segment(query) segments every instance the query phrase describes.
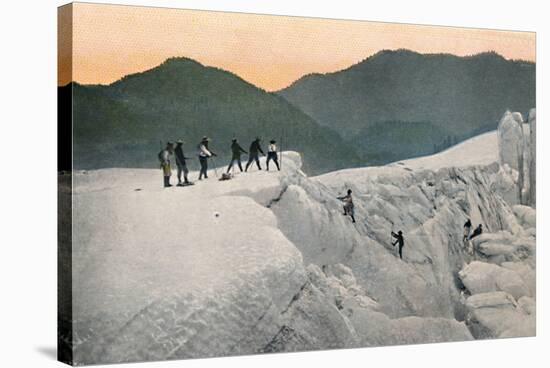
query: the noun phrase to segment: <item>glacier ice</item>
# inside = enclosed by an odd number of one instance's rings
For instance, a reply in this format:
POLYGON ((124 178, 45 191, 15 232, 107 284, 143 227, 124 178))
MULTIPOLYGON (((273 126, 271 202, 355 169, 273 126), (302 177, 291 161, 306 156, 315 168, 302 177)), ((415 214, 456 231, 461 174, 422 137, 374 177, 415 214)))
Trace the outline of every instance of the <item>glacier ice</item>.
MULTIPOLYGON (((282 172, 254 171, 224 182, 209 179, 191 187, 162 189, 159 184, 160 172, 146 169, 108 169, 74 173, 74 227, 78 227, 73 244, 74 328, 75 361, 83 364, 233 355, 254 353, 467 340, 474 338, 522 336, 534 336, 536 311, 535 278, 536 250, 534 209, 520 203, 517 149, 504 146, 506 142, 517 148, 523 144, 520 115, 506 112, 496 132, 484 134, 437 155, 394 163, 386 166, 344 170, 309 178, 301 170, 300 154, 284 151, 282 172), (342 214, 342 203, 335 198, 348 189, 353 190, 357 224, 342 214), (469 242, 462 242, 462 225, 468 217, 474 225, 483 224, 485 233, 469 242), (402 261, 391 243, 390 231, 402 230, 406 238, 402 261)), ((531 163, 525 165, 526 182, 530 183, 531 163)))
POLYGON ((536 212, 534 208, 529 206, 521 205, 516 205, 511 207, 518 220, 523 227, 530 228, 536 228, 536 212))
POLYGON ((531 109, 525 122, 521 113, 507 111, 502 117, 497 128, 499 153, 499 161, 505 170, 508 168, 514 171, 517 203, 529 205, 535 208, 536 202, 536 109, 531 109))
POLYGON ((528 180, 529 178, 529 194, 527 203, 531 206, 536 207, 536 109, 532 108, 530 111, 528 116, 529 132, 529 148, 528 155, 529 159, 527 167, 528 167, 529 173, 528 180))
POLYGON ((510 295, 502 291, 495 291, 491 292, 476 294, 469 297, 466 301, 466 305, 471 314, 469 316, 471 328, 475 336, 479 338, 506 337, 515 337, 534 336, 536 325, 535 314, 533 310, 529 311, 529 307, 534 308, 534 303, 532 299, 523 299, 522 304, 527 306, 523 307, 510 295))
POLYGON ((497 129, 499 141, 499 157, 501 165, 507 165, 516 170, 519 170, 523 156, 524 150, 523 119, 522 115, 520 113, 507 111, 503 116, 500 121, 497 129))
POLYGON ((484 262, 474 261, 469 264, 458 273, 464 285, 472 295, 481 293, 485 293, 493 291, 504 291, 511 295, 517 300, 524 296, 532 296, 531 291, 524 281, 515 271, 493 264, 484 262))

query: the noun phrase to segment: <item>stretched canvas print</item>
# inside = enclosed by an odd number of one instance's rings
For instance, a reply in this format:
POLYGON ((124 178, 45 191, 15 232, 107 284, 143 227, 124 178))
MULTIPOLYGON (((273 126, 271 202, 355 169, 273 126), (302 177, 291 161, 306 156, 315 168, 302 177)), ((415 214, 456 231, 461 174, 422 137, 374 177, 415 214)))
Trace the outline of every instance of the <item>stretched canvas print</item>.
POLYGON ((58 83, 59 119, 59 276, 58 352, 60 361, 75 365, 163 360, 534 336, 536 323, 536 178, 535 33, 525 32, 142 7, 73 3, 59 8, 59 60, 58 83))

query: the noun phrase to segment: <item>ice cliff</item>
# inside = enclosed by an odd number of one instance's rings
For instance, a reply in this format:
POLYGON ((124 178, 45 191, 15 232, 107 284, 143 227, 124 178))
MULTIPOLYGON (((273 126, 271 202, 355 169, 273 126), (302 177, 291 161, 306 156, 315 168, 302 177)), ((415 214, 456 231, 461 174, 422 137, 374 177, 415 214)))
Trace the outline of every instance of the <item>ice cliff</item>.
MULTIPOLYGON (((73 285, 74 350, 76 364, 183 358, 466 340, 494 337, 529 336, 535 334, 535 210, 519 201, 518 146, 526 163, 523 168, 530 189, 520 186, 534 206, 533 139, 526 140, 517 114, 506 114, 495 132, 475 138, 438 155, 395 163, 387 166, 345 170, 310 178, 302 172, 300 154, 284 152, 281 172, 253 171, 222 183, 212 178, 190 187, 161 189, 161 172, 153 170, 107 169, 74 174, 74 200, 73 285), (341 202, 335 199, 349 188, 353 190, 357 223, 342 215, 341 202), (484 225, 485 233, 469 242, 462 242, 462 226, 467 218, 484 225), (390 241, 391 231, 403 230, 405 237, 404 260, 400 260, 390 241)), ((528 118, 534 135, 534 110, 528 118)))
POLYGON ((502 117, 498 125, 499 158, 499 162, 503 167, 511 169, 517 174, 517 180, 518 191, 514 200, 521 204, 526 204, 534 207, 536 204, 536 110, 531 108, 526 121, 519 112, 512 113, 508 111, 502 117))

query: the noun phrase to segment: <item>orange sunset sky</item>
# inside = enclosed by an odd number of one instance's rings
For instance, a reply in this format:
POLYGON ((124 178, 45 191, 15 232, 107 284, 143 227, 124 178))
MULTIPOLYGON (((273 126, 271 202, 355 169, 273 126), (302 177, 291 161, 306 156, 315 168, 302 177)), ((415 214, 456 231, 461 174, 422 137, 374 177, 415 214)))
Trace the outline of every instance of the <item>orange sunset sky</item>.
POLYGON ((231 13, 160 8, 76 3, 59 9, 59 64, 58 83, 63 86, 71 81, 87 84, 109 84, 126 75, 153 68, 169 57, 180 56, 192 58, 207 66, 214 66, 233 72, 252 84, 270 91, 283 88, 302 76, 313 72, 324 73, 343 69, 364 59, 380 50, 405 48, 424 53, 450 53, 462 56, 493 50, 507 58, 535 61, 535 34, 531 32, 517 32, 357 21, 231 13), (73 27, 71 38, 70 26, 71 18, 73 27))

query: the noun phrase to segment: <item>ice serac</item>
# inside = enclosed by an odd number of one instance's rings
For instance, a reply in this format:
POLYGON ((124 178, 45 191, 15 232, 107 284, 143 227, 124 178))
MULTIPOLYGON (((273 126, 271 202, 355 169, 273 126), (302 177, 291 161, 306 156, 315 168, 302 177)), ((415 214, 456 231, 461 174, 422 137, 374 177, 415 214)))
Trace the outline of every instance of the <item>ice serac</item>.
POLYGON ((532 207, 521 205, 516 205, 512 207, 513 211, 521 225, 525 228, 530 229, 535 229, 536 225, 536 210, 532 207))
POLYGON ((499 152, 499 161, 501 165, 506 168, 510 168, 517 173, 517 196, 517 202, 522 203, 525 180, 525 139, 523 129, 523 118, 521 114, 517 112, 512 113, 507 111, 500 120, 497 130, 498 134, 499 152))
POLYGON ((333 301, 341 313, 346 317, 356 333, 360 346, 373 346, 452 341, 463 341, 473 339, 465 323, 453 319, 439 318, 423 318, 413 316, 393 319, 384 313, 381 305, 376 301, 367 295, 366 291, 357 282, 350 268, 341 264, 320 267, 313 265, 308 266, 310 278, 315 285, 333 301))
POLYGON ((472 332, 477 338, 512 337, 519 337, 534 336, 536 328, 536 322, 534 308, 535 303, 533 299, 525 297, 517 301, 509 294, 503 291, 493 291, 474 295, 468 298, 466 302, 467 307, 470 312, 470 324, 472 332))
POLYGON ((495 148, 460 166, 453 157, 460 155, 460 148, 417 161, 409 160, 385 166, 338 171, 309 179, 301 170, 300 154, 284 151, 281 172, 255 171, 236 175, 232 180, 220 182, 212 178, 189 187, 162 189, 158 170, 111 169, 74 173, 74 225, 80 229, 73 242, 75 363, 81 364, 219 356, 256 353, 465 340, 488 337, 529 336, 535 334, 535 211, 508 196, 518 186, 517 170, 508 164, 499 165, 494 133, 476 137, 476 144, 464 142, 461 147, 487 148, 483 140, 490 140, 495 148), (484 234, 467 243, 462 241, 462 227, 467 218, 484 226, 484 234), (343 215, 342 203, 336 198, 352 188, 358 223, 343 215), (403 230, 405 238, 402 261, 392 243, 391 231, 403 230))
POLYGON ((517 300, 524 296, 533 296, 533 291, 518 273, 508 268, 493 264, 484 262, 474 261, 458 273, 465 286, 472 295, 477 294, 495 291, 502 291, 506 292, 512 296, 517 300))
POLYGON ((533 336, 536 330, 536 268, 535 211, 531 207, 517 205, 512 208, 523 229, 514 235, 506 231, 502 231, 495 233, 483 234, 473 239, 472 244, 476 260, 470 263, 459 272, 459 276, 465 287, 466 306, 468 310, 468 323, 473 335, 478 338, 533 336))
MULTIPOLYGON (((534 108, 530 110, 527 121, 524 121, 522 115, 517 112, 512 113, 508 111, 504 114, 499 123, 498 130, 499 161, 502 167, 503 171, 509 171, 514 180, 516 189, 515 199, 516 203, 528 205, 534 207, 536 206, 536 111, 534 108)), ((509 195, 508 200, 514 197, 509 195)))
POLYGON ((520 113, 507 111, 500 120, 497 130, 499 139, 499 159, 501 165, 507 165, 516 170, 518 170, 523 163, 524 145, 523 124, 523 118, 520 113))
MULTIPOLYGON (((477 156, 476 146, 485 151, 486 141, 493 142, 493 134, 487 134, 460 145, 468 150, 461 153, 466 157, 475 156, 476 160, 455 160, 461 155, 458 147, 438 155, 395 163, 387 166, 338 171, 313 178, 295 177, 282 196, 271 208, 279 220, 279 227, 301 252, 305 261, 325 269, 335 262, 348 267, 367 297, 376 302, 376 307, 354 309, 348 317, 363 344, 392 344, 418 341, 412 333, 405 333, 402 340, 392 338, 388 331, 397 331, 389 327, 408 317, 412 321, 418 319, 435 341, 439 338, 452 340, 461 336, 460 327, 452 322, 463 323, 478 337, 521 336, 535 333, 532 323, 521 330, 509 328, 504 335, 501 331, 480 332, 478 327, 483 325, 466 301, 475 294, 506 290, 515 302, 535 299, 535 214, 532 208, 518 204, 520 183, 517 170, 506 164, 499 164, 499 154, 485 152, 477 156), (358 224, 353 224, 342 213, 342 204, 334 198, 348 190, 352 188, 358 224), (475 225, 483 223, 485 234, 468 242, 462 242, 462 226, 468 217, 475 225), (400 260, 391 244, 390 231, 400 229, 405 235, 404 260, 400 260), (373 321, 386 327, 377 330, 373 321)), ((521 116, 509 113, 513 123, 520 124, 521 116)), ((506 314, 494 313, 494 318, 506 318, 506 314)), ((398 328, 407 332, 407 323, 398 328)))
POLYGON ((533 207, 536 207, 536 110, 534 108, 530 110, 528 118, 529 128, 529 162, 528 166, 529 172, 529 189, 528 204, 533 207))
MULTIPOLYGON (((327 226, 335 232, 347 233, 354 238, 353 249, 340 256, 351 267, 355 275, 375 299, 383 306, 383 310, 391 317, 416 316, 454 318, 461 318, 463 311, 460 302, 460 285, 457 281, 457 272, 471 259, 462 240, 462 226, 468 217, 475 224, 483 223, 487 231, 497 231, 505 229, 513 233, 522 231, 513 213, 503 199, 492 191, 492 184, 499 174, 498 164, 484 167, 460 168, 444 168, 434 172, 429 170, 415 172, 399 167, 358 169, 334 173, 315 178, 321 185, 332 189, 333 197, 350 187, 355 195, 356 212, 362 223, 353 226, 348 220, 344 227, 336 225, 341 219, 340 204, 333 203, 331 218, 326 218, 327 226), (400 260, 391 242, 390 233, 401 229, 405 235, 404 260, 400 260)), ((319 236, 313 239, 291 239, 301 250, 301 244, 311 243, 331 247, 330 239, 319 236)))

